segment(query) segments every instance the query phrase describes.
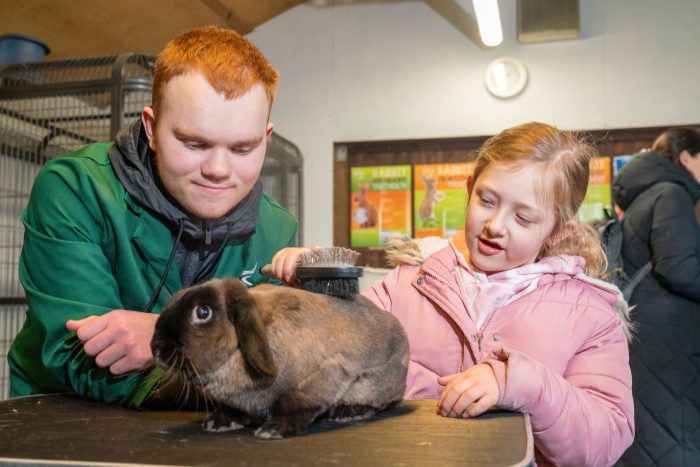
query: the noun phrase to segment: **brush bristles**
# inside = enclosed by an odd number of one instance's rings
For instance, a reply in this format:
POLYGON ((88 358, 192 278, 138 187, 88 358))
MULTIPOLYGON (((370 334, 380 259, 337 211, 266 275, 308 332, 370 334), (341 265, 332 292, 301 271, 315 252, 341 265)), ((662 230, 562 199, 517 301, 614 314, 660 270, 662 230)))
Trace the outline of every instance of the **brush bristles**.
POLYGON ((330 279, 317 278, 319 279, 306 279, 301 282, 301 287, 308 291, 341 298, 348 298, 359 293, 359 283, 357 279, 338 278, 330 279))
POLYGON ((343 267, 354 266, 361 253, 342 247, 326 247, 324 248, 316 248, 308 251, 302 254, 300 260, 300 266, 306 266, 343 267))
POLYGON ((361 254, 345 247, 326 247, 312 249, 301 255, 300 262, 296 269, 296 276, 302 288, 309 291, 341 298, 349 298, 359 293, 359 284, 358 277, 362 276, 362 268, 353 267, 361 254))

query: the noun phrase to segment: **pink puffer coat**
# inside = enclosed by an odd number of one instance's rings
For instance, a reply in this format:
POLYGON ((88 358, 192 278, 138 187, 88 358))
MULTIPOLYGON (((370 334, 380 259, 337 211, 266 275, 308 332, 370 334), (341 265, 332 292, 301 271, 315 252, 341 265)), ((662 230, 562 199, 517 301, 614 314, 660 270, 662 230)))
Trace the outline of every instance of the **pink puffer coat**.
POLYGON ((491 364, 501 389, 498 407, 530 414, 536 449, 536 459, 539 465, 603 466, 612 465, 632 442, 634 435, 634 422, 627 340, 623 328, 623 321, 613 309, 617 295, 569 274, 550 274, 542 276, 536 289, 490 313, 479 331, 471 318, 460 290, 459 261, 465 261, 451 245, 431 255, 422 265, 403 265, 391 271, 382 281, 364 292, 365 296, 400 319, 408 334, 411 346, 411 358, 405 397, 411 399, 438 399, 443 389, 436 377, 460 372, 480 362, 491 364))

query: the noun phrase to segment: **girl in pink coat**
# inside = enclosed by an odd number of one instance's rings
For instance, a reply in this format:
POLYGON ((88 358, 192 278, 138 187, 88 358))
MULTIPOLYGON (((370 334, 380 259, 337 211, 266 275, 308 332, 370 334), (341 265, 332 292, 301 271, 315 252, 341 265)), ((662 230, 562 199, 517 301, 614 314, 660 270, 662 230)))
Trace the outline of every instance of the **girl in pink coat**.
MULTIPOLYGON (((592 149, 572 134, 541 123, 530 123, 505 130, 487 141, 480 151, 473 176, 468 181, 469 198, 464 243, 428 240, 390 244, 388 252, 402 263, 363 295, 400 319, 410 339, 411 355, 405 397, 411 399, 437 399, 437 413, 451 417, 476 417, 492 407, 528 413, 532 423, 538 465, 611 466, 634 440, 634 422, 627 340, 629 336, 628 308, 617 288, 594 278, 604 272, 606 259, 595 231, 576 218, 587 189, 592 149)), ((296 259, 303 249, 285 249, 275 256, 272 267, 280 278, 291 280, 296 259)))

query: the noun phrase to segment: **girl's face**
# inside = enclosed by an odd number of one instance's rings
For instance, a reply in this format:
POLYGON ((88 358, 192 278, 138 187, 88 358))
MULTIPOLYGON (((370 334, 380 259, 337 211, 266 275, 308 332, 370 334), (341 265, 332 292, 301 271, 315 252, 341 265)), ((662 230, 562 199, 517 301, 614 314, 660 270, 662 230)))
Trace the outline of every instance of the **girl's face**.
POLYGON ((534 168, 527 167, 515 170, 502 164, 491 163, 485 167, 470 189, 465 228, 466 241, 472 264, 476 270, 488 274, 511 269, 534 262, 553 232, 555 221, 552 206, 542 206, 535 190, 536 183, 542 183, 541 176, 534 168))

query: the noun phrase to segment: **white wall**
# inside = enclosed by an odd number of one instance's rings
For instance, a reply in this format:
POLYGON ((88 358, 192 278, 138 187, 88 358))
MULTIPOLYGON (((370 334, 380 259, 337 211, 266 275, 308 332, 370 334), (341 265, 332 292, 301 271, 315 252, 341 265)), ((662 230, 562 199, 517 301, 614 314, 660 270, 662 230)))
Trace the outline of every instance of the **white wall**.
MULTIPOLYGON (((249 35, 281 73, 281 82, 272 117, 278 132, 298 145, 305 156, 304 239, 305 245, 332 245, 332 170, 334 142, 349 141, 487 135, 523 121, 540 120, 571 129, 600 129, 700 123, 700 2, 693 0, 581 0, 581 35, 580 40, 521 45, 516 38, 515 0, 499 0, 504 30, 504 43, 490 50, 481 49, 420 0, 316 0, 297 7, 270 21, 249 35), (501 56, 517 56, 525 62, 531 78, 523 94, 509 100, 500 100, 488 94, 482 82, 487 63, 501 56)), ((470 0, 457 0, 471 14, 470 0)))

